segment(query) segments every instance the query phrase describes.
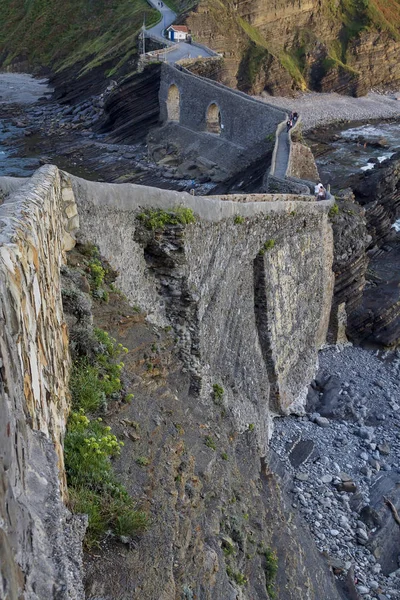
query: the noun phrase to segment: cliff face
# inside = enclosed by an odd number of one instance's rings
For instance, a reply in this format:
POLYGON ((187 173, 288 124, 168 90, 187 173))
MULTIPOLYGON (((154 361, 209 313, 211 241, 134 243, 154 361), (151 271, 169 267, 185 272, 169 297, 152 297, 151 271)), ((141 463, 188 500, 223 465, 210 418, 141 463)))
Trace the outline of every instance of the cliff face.
POLYGON ((302 0, 297 3, 278 0, 272 3, 261 0, 230 3, 224 0, 201 0, 195 10, 185 18, 195 39, 222 53, 225 58, 224 82, 249 92, 258 93, 264 90, 273 94, 290 94, 293 90, 309 88, 319 91, 334 91, 353 94, 363 94, 371 85, 396 85, 400 80, 400 68, 397 58, 400 48, 398 28, 400 21, 400 10, 397 0, 390 1, 385 14, 373 1, 367 4, 357 1, 341 0, 334 6, 326 1, 302 0))
POLYGON ((335 288, 330 327, 332 340, 340 339, 345 329, 353 341, 360 343, 365 341, 389 347, 398 345, 400 338, 400 320, 399 291, 400 240, 392 225, 400 215, 400 157, 398 153, 370 172, 354 176, 351 182, 354 193, 345 193, 343 199, 338 201, 339 209, 338 213, 332 220, 334 237, 335 255, 333 266, 335 274, 335 288))

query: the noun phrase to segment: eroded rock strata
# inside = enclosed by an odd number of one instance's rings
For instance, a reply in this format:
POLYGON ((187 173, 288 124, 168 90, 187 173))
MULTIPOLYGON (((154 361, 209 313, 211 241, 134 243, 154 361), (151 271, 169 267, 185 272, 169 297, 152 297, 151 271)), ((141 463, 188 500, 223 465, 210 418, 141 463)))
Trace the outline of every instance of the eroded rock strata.
POLYGON ((201 0, 194 11, 188 14, 186 21, 196 39, 224 55, 223 80, 228 84, 253 93, 259 93, 264 90, 275 95, 287 95, 298 89, 310 88, 319 91, 335 91, 342 93, 359 95, 365 93, 371 86, 384 85, 397 85, 400 79, 400 70, 397 58, 400 46, 397 29, 399 16, 398 3, 390 2, 390 15, 380 6, 373 5, 369 9, 360 3, 348 3, 340 2, 335 5, 314 0, 296 3, 279 1, 271 4, 264 1, 233 3, 201 0))

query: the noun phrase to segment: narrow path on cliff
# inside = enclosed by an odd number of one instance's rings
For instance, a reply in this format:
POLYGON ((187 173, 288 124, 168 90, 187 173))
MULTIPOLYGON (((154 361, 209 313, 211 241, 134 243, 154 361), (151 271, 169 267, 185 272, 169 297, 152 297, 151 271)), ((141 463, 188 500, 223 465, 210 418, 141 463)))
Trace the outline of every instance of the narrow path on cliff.
MULTIPOLYGON (((216 54, 209 49, 184 42, 177 42, 174 49, 166 52, 165 57, 166 62, 172 64, 184 58, 212 57, 216 54)), ((166 40, 163 35, 164 30, 172 24, 176 20, 177 14, 168 7, 163 0, 146 0, 149 4, 161 13, 161 21, 146 31, 154 38, 158 38, 161 43, 165 43, 166 40)))
POLYGON ((290 148, 290 144, 288 132, 284 129, 278 136, 278 144, 276 156, 275 171, 274 175, 280 178, 284 178, 285 176, 288 164, 290 148))

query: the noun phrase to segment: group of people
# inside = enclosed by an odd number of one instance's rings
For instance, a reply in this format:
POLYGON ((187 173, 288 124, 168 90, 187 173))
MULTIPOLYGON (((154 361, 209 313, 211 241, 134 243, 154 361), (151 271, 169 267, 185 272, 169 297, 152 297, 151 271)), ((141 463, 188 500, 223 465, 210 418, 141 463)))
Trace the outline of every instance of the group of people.
POLYGON ((296 112, 291 112, 288 120, 286 124, 287 124, 287 132, 294 126, 298 119, 298 113, 296 112))
POLYGON ((319 200, 325 200, 327 196, 327 192, 322 183, 318 183, 315 187, 314 193, 315 193, 316 198, 317 202, 319 200))

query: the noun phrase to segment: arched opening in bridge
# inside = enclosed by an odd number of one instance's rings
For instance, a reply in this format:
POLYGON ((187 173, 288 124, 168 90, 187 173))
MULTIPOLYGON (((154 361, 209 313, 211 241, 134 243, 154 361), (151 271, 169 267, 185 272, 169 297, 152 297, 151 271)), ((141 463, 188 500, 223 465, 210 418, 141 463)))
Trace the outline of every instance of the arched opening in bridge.
POLYGON ((221 115, 219 107, 216 103, 211 103, 207 109, 206 122, 206 131, 210 133, 219 134, 221 133, 221 115))
POLYGON ((179 123, 180 117, 180 93, 177 85, 173 84, 169 87, 168 93, 167 104, 167 113, 169 121, 178 121, 179 123))

